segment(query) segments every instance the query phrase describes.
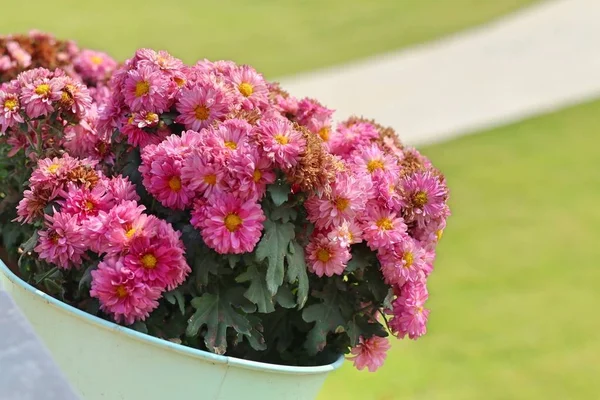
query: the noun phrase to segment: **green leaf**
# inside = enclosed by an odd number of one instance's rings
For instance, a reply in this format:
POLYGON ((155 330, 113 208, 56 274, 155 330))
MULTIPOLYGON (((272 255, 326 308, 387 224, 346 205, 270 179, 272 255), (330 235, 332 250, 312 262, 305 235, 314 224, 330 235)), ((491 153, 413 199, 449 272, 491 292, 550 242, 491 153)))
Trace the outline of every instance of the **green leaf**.
POLYGON ((264 272, 259 270, 259 268, 253 264, 248 266, 247 270, 236 278, 236 282, 250 282, 250 286, 245 292, 245 297, 249 300, 256 304, 260 313, 272 313, 275 309, 273 303, 273 297, 268 289, 264 272))
POLYGON ((279 289, 275 297, 276 302, 280 305, 285 308, 292 308, 296 306, 296 302, 293 294, 290 288, 286 285, 282 285, 279 289))
POLYGON ((194 298, 191 303, 196 310, 193 316, 188 320, 187 335, 193 337, 199 334, 201 326, 206 326, 207 330, 204 339, 205 344, 209 351, 218 354, 225 354, 227 347, 227 330, 232 327, 236 332, 247 336, 251 335, 252 326, 246 317, 238 313, 233 307, 229 292, 223 293, 206 293, 199 297, 194 298))
POLYGON ((79 293, 83 293, 82 292, 84 288, 88 288, 91 286, 92 278, 91 272, 96 269, 97 269, 98 265, 98 262, 94 262, 86 268, 79 282, 78 289, 79 293))
POLYGON ((273 208, 269 216, 271 220, 275 221, 280 220, 285 223, 291 221, 295 220, 297 217, 297 210, 293 207, 288 204, 284 204, 280 206, 273 208))
POLYGON ((314 322, 315 324, 308 334, 305 344, 305 348, 310 355, 314 355, 323 350, 326 344, 327 336, 329 332, 337 332, 340 328, 345 329, 345 320, 340 311, 339 304, 339 292, 331 285, 327 285, 325 290, 321 295, 323 302, 306 307, 303 311, 302 316, 306 322, 314 322))
POLYGON ((22 258, 27 255, 33 250, 37 243, 38 239, 38 233, 36 230, 34 233, 21 247, 23 251, 18 260, 18 264, 19 268, 21 266, 22 258))
POLYGON ((352 252, 352 257, 348 263, 344 273, 349 273, 354 272, 358 270, 363 270, 376 261, 373 256, 373 252, 364 245, 354 245, 352 252))
POLYGON ((357 345, 361 336, 367 338, 374 336, 386 337, 389 336, 381 324, 375 322, 371 322, 367 316, 358 316, 347 324, 347 333, 350 339, 351 344, 349 344, 353 347, 357 345))
POLYGON ((297 297, 297 302, 299 309, 303 307, 307 300, 309 289, 309 281, 305 259, 304 250, 300 244, 295 240, 292 240, 289 245, 289 250, 286 256, 288 266, 287 271, 287 278, 288 282, 293 284, 297 281, 298 286, 297 297))
MULTIPOLYGON (((267 349, 266 342, 262 333, 262 329, 263 329, 260 318, 253 316, 247 316, 248 320, 250 321, 251 325, 250 335, 246 335, 248 342, 253 349, 259 351, 263 351, 267 349)), ((243 335, 238 334, 238 338, 241 340, 243 335)))
POLYGON ((177 304, 182 315, 186 314, 185 313, 185 301, 184 296, 180 289, 178 288, 164 294, 164 298, 171 304, 177 304))
POLYGON ((269 185, 267 189, 270 194, 271 198, 276 206, 280 206, 288 200, 288 196, 291 188, 289 184, 282 180, 278 180, 273 184, 269 185))
POLYGON ((267 219, 264 224, 265 232, 256 249, 256 260, 260 262, 268 258, 268 268, 266 276, 267 287, 272 295, 276 294, 279 287, 283 282, 285 271, 284 262, 284 258, 288 252, 288 245, 295 235, 293 224, 276 222, 267 219))
POLYGON ((139 332, 146 334, 148 334, 148 329, 145 323, 140 321, 136 321, 132 326, 131 324, 131 328, 139 332))

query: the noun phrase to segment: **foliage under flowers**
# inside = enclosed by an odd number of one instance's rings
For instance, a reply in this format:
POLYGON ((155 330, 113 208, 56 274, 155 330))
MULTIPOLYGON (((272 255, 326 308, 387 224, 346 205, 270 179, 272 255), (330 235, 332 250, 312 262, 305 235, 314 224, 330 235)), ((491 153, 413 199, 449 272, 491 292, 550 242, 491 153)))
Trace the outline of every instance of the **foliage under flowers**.
MULTIPOLYGON (((312 99, 295 99, 248 66, 203 60, 189 67, 167 53, 141 49, 114 74, 110 82, 111 97, 90 129, 109 151, 98 153, 95 146, 70 146, 63 128, 48 132, 64 142, 53 158, 40 158, 18 209, 18 220, 36 228, 31 240, 24 244, 21 271, 24 277, 62 300, 93 313, 162 338, 209 351, 261 361, 299 365, 323 364, 349 351, 358 369, 376 370, 382 363, 389 348, 388 334, 415 339, 426 333, 427 276, 432 272, 436 246, 449 214, 445 178, 416 150, 402 146, 392 130, 356 117, 333 127, 333 112, 312 99)), ((19 114, 10 115, 15 126, 29 117, 28 106, 51 116, 58 112, 21 93, 17 97, 19 114)), ((48 78, 49 98, 60 89, 55 76, 48 78)), ((33 121, 29 131, 39 130, 33 121)), ((80 101, 83 109, 93 108, 80 101)))

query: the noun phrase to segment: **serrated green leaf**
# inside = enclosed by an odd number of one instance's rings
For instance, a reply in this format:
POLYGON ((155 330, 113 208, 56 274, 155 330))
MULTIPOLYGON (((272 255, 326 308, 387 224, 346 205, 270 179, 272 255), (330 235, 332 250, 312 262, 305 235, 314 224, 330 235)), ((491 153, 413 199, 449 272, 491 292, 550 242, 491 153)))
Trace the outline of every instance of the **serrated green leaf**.
POLYGON ((293 207, 288 204, 284 204, 272 209, 269 218, 275 221, 279 220, 285 223, 291 220, 295 220, 297 217, 297 210, 293 207))
POLYGON ((345 270, 345 273, 349 273, 354 272, 358 270, 363 270, 373 263, 375 262, 372 251, 365 246, 361 245, 353 246, 352 257, 349 261, 345 270))
POLYGON ((276 294, 279 287, 282 285, 285 273, 284 259, 288 251, 288 246, 290 242, 295 236, 294 225, 289 223, 274 222, 268 219, 264 223, 265 232, 256 249, 256 257, 257 261, 261 262, 268 258, 268 267, 266 277, 267 287, 272 295, 276 294))
POLYGON ((335 332, 340 327, 345 328, 346 322, 341 313, 338 302, 339 292, 333 286, 329 285, 322 294, 323 300, 321 303, 310 305, 303 310, 302 317, 307 322, 315 322, 314 327, 309 331, 305 344, 305 348, 310 355, 315 355, 324 349, 327 339, 328 332, 335 332))
POLYGON ((139 332, 146 334, 148 334, 148 329, 145 323, 140 321, 136 321, 132 326, 131 324, 131 328, 139 332))
POLYGON ((247 270, 236 278, 236 282, 250 282, 250 286, 245 292, 245 297, 249 300, 256 304, 260 313, 270 313, 274 311, 273 298, 267 286, 266 279, 264 271, 261 271, 254 263, 248 267, 247 270))
POLYGON ((20 247, 23 251, 18 260, 18 264, 19 268, 21 266, 22 258, 27 255, 33 250, 37 243, 38 239, 38 233, 36 230, 31 237, 20 247))
POLYGON ((98 266, 98 262, 94 262, 86 268, 80 280, 78 286, 78 290, 80 294, 85 287, 89 288, 91 286, 92 278, 91 272, 97 268, 98 266))
POLYGON ((262 332, 263 327, 262 326, 260 318, 253 316, 246 316, 251 324, 250 335, 246 335, 238 334, 240 341, 244 335, 248 341, 248 342, 253 349, 259 351, 263 351, 267 349, 267 345, 262 332))
POLYGON ((296 302, 293 294, 290 288, 286 285, 282 285, 279 289, 275 297, 275 301, 280 305, 285 308, 292 308, 296 306, 296 302))
POLYGON ((171 304, 177 304, 182 315, 186 314, 185 313, 185 301, 184 296, 180 289, 175 289, 171 291, 163 294, 164 298, 171 304))
POLYGON ((358 316, 347 324, 347 333, 350 339, 350 345, 353 347, 359 344, 359 340, 361 336, 367 338, 374 336, 387 337, 388 335, 382 325, 371 320, 366 316, 358 316))
POLYGON ((237 332, 245 335, 249 335, 252 328, 251 324, 246 317, 238 313, 233 307, 229 291, 224 293, 206 293, 199 297, 194 298, 191 303, 196 310, 193 316, 189 319, 186 334, 192 337, 198 335, 201 327, 206 325, 207 331, 204 337, 204 341, 207 348, 212 352, 218 354, 225 354, 227 347, 227 329, 232 328, 237 332))
POLYGON ((278 180, 273 184, 269 185, 267 189, 273 202, 276 206, 280 206, 288 200, 289 193, 291 188, 289 184, 284 181, 278 180))
POLYGON ((303 307, 307 300, 309 291, 309 282, 304 254, 304 250, 300 244, 294 240, 290 242, 288 252, 286 255, 287 265, 287 280, 289 283, 293 283, 297 282, 298 288, 296 302, 300 310, 303 307))

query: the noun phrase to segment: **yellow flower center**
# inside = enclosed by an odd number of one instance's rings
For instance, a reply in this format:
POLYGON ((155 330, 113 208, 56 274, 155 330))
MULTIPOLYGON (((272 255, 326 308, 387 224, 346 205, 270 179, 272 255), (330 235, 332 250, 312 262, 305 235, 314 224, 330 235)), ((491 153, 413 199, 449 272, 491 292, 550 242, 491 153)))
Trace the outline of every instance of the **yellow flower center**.
POLYGON ((136 229, 132 227, 126 227, 125 230, 125 234, 127 238, 132 238, 136 232, 136 229))
POLYGON ((179 177, 175 176, 173 176, 168 182, 168 184, 171 190, 175 192, 177 192, 181 190, 181 181, 179 177))
POLYGON ((343 198, 339 197, 341 198, 337 198, 335 202, 335 205, 338 210, 343 212, 349 205, 349 199, 343 198))
POLYGON ((135 95, 136 97, 140 97, 149 93, 150 87, 149 82, 145 81, 141 81, 136 83, 135 90, 135 95))
POLYGON ((185 79, 179 77, 175 77, 174 80, 178 87, 182 87, 184 86, 186 82, 185 79))
POLYGON ((158 121, 158 114, 152 112, 148 112, 150 113, 147 113, 145 118, 146 122, 150 123, 154 123, 158 121))
POLYGON ((54 232, 49 233, 48 237, 53 244, 57 244, 60 238, 60 237, 57 233, 53 231, 54 232))
POLYGON ((281 145, 287 145, 289 141, 287 137, 281 134, 277 134, 279 135, 275 135, 274 138, 278 144, 279 143, 281 145))
POLYGON ((209 118, 210 110, 204 105, 199 105, 195 107, 194 112, 196 119, 203 121, 209 118))
POLYGON ((103 63, 103 59, 99 56, 95 55, 90 57, 90 62, 91 60, 92 64, 99 65, 103 63))
POLYGON ((91 211, 95 209, 94 203, 88 200, 88 201, 85 202, 85 208, 87 211, 91 211))
POLYGON ((331 257, 331 255, 328 250, 322 248, 317 251, 317 259, 322 262, 325 263, 329 261, 331 257))
POLYGON ((329 140, 330 132, 330 127, 326 126, 317 131, 322 140, 326 142, 329 140))
POLYGON ((369 173, 373 173, 375 171, 379 169, 383 170, 384 168, 384 163, 381 161, 383 160, 374 159, 376 160, 370 160, 367 164, 367 168, 369 172, 369 173))
POLYGON ((224 222, 226 227, 230 232, 234 232, 237 231, 242 223, 242 220, 237 214, 231 213, 224 218, 224 222))
POLYGON ((244 82, 238 86, 238 89, 240 92, 244 97, 248 97, 253 94, 254 90, 253 86, 250 83, 244 82))
POLYGON ((256 169, 253 173, 253 180, 256 184, 257 183, 261 180, 262 176, 262 174, 260 170, 256 169))
POLYGON ((414 206, 419 207, 423 207, 428 202, 428 198, 427 193, 426 193, 422 191, 418 191, 413 197, 413 202, 414 206))
POLYGON ((436 231, 436 236, 438 241, 442 238, 443 234, 443 230, 439 229, 441 230, 436 231))
POLYGON ((384 218, 386 217, 379 219, 376 223, 377 227, 383 230, 389 230, 393 229, 393 225, 391 220, 388 218, 384 218))
POLYGON ((64 104, 71 104, 73 101, 73 97, 70 92, 63 90, 61 96, 60 102, 64 104))
POLYGON ((232 150, 236 150, 237 148, 237 144, 235 142, 231 141, 225 141, 225 143, 224 143, 226 147, 232 150))
POLYGON ((49 166, 48 165, 48 170, 51 174, 55 174, 58 170, 60 167, 60 165, 55 163, 54 163, 49 166))
POLYGON ((37 95, 42 96, 48 96, 51 90, 50 86, 47 84, 40 84, 34 90, 37 95))
POLYGON ((157 260, 155 256, 153 254, 147 253, 146 255, 145 253, 141 259, 141 263, 144 268, 149 269, 153 269, 155 268, 157 264, 157 260))
POLYGON ((118 298, 122 299, 128 296, 128 292, 126 288, 122 285, 120 285, 115 288, 115 293, 118 298))
POLYGON ((12 111, 15 110, 18 106, 19 104, 17 99, 13 98, 9 98, 5 100, 4 104, 4 108, 10 110, 8 111, 12 111))
POLYGON ((206 184, 211 185, 216 185, 217 179, 216 175, 214 174, 205 175, 203 179, 206 184))
POLYGON ((404 262, 405 260, 404 268, 409 268, 412 266, 414 259, 413 254, 410 252, 406 252, 403 257, 404 262))
POLYGON ((416 307, 415 306, 415 310, 417 314, 421 314, 423 312, 424 308, 420 306, 416 307))

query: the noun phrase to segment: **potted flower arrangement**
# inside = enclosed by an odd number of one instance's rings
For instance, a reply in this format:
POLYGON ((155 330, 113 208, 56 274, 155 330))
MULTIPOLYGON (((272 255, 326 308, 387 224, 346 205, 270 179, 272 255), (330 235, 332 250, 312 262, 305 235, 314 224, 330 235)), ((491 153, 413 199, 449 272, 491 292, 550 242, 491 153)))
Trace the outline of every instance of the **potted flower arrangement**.
MULTIPOLYGON (((31 229, 10 222, 16 217, 16 206, 22 195, 23 189, 40 155, 53 156, 68 148, 78 154, 75 136, 90 136, 89 144, 94 141, 91 136, 96 135, 94 126, 97 115, 97 105, 109 96, 107 82, 118 63, 104 53, 86 49, 79 49, 74 41, 61 41, 49 34, 33 31, 26 35, 14 35, 0 36, 0 111, 0 128, 3 132, 10 130, 9 134, 4 136, 0 135, 0 253, 7 262, 13 264, 17 256, 15 250, 24 238, 31 236, 31 229), (15 78, 21 73, 36 68, 44 68, 51 71, 60 68, 63 83, 61 89, 72 81, 78 89, 84 83, 86 96, 90 97, 91 105, 86 104, 80 109, 68 115, 63 113, 54 120, 48 119, 41 120, 43 110, 33 110, 31 105, 28 123, 20 117, 19 108, 21 100, 14 96, 16 82, 15 78), (61 135, 49 134, 51 130, 59 131, 61 135), (8 254, 3 250, 9 250, 8 254)), ((68 105, 69 99, 64 99, 60 107, 64 110, 68 105)), ((102 148, 104 141, 100 137, 97 144, 102 148)), ((61 91, 60 95, 68 96, 68 91, 61 91)), ((54 97, 60 93, 54 92, 54 97)))
MULTIPOLYGON (((50 154, 33 141, 28 150, 37 164, 17 209, 17 220, 29 226, 33 235, 21 246, 19 265, 23 282, 3 268, 9 288, 84 398, 161 398, 185 387, 187 392, 205 398, 315 398, 327 372, 339 365, 339 356, 347 353, 357 368, 375 371, 384 361, 389 345, 388 336, 416 339, 426 332, 427 279, 432 271, 436 246, 449 215, 448 192, 443 175, 420 153, 399 143, 394 131, 362 118, 352 118, 334 126, 331 111, 313 99, 295 99, 250 67, 226 61, 200 61, 190 67, 166 52, 141 49, 114 73, 109 83, 110 95, 90 129, 94 135, 76 135, 50 154), (102 137, 104 152, 87 140, 102 137), (97 380, 98 371, 114 371, 104 380, 97 380)), ((10 97, 17 104, 0 116, 0 124, 9 137, 19 130, 40 136, 39 126, 48 126, 46 143, 67 138, 65 122, 86 115, 93 106, 84 86, 68 81, 62 73, 39 69, 22 73, 1 93, 0 105, 10 97)))

